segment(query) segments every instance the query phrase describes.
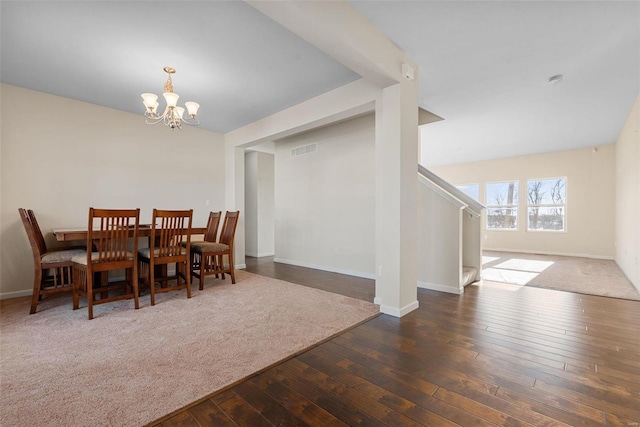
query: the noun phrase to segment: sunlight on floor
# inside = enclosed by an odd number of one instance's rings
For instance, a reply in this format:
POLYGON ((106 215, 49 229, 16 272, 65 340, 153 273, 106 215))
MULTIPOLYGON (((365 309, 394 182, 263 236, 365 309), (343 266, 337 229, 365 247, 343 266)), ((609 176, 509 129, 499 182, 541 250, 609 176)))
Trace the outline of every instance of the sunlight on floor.
POLYGON ((484 265, 490 263, 499 259, 499 257, 482 256, 482 265, 484 265))
POLYGON ((500 263, 495 263, 505 258, 486 256, 482 257, 483 264, 482 279, 492 281, 520 285, 525 285, 535 278, 539 274, 555 263, 552 261, 545 261, 523 258, 512 258, 500 263))
POLYGON ((543 271, 555 263, 552 261, 541 261, 537 260, 523 259, 514 258, 499 264, 492 266, 495 268, 513 270, 531 272, 535 272, 539 273, 543 271))
POLYGON ((482 279, 491 281, 502 282, 520 285, 525 285, 534 278, 539 274, 536 272, 528 272, 512 270, 492 268, 483 269, 482 279))

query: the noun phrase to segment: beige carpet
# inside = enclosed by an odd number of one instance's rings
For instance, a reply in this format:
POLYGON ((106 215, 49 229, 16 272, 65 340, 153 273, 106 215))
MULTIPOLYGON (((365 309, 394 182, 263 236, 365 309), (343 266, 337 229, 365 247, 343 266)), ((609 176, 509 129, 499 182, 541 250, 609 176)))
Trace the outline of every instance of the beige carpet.
POLYGON ((84 302, 79 310, 72 311, 70 295, 50 299, 39 305, 37 314, 30 315, 28 298, 2 301, 0 317, 0 371, 1 403, 0 426, 135 426, 144 425, 356 324, 377 314, 379 310, 375 304, 240 271, 236 285, 225 284, 213 278, 203 292, 194 289, 192 300, 187 299, 185 291, 160 294, 154 307, 149 306, 149 296, 142 296, 140 310, 133 310, 133 300, 97 306, 94 310, 96 318, 89 322, 84 302))
POLYGON ((503 252, 483 251, 483 269, 482 278, 486 280, 558 290, 587 294, 611 297, 635 300, 640 300, 640 294, 627 279, 614 261, 588 258, 503 252))

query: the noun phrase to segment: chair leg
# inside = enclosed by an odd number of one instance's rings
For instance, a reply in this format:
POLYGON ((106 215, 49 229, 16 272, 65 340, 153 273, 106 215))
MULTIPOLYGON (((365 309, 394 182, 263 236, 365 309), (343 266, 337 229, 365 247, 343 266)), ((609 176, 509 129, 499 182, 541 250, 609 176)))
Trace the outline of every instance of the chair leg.
POLYGON ((189 269, 188 273, 191 278, 193 277, 194 268, 195 256, 193 252, 192 251, 189 255, 189 269))
POLYGON ((80 278, 80 273, 78 269, 79 268, 74 267, 73 270, 73 309, 75 310, 79 308, 79 298, 80 278))
POLYGON ((191 298, 191 280, 190 267, 186 264, 190 264, 190 259, 189 259, 185 261, 184 269, 185 268, 184 278, 186 283, 187 295, 188 298, 191 298))
POLYGON ((152 306, 155 305, 155 266, 150 263, 149 264, 149 270, 148 275, 150 291, 150 301, 152 306))
POLYGON ((230 250, 228 254, 229 264, 229 271, 231 278, 232 285, 236 283, 235 278, 235 273, 233 257, 233 254, 230 250))
POLYGON ((200 269, 199 286, 199 290, 203 290, 204 288, 204 281, 205 275, 206 265, 208 261, 208 256, 206 256, 203 251, 200 255, 200 269))
POLYGON ((30 314, 36 313, 38 301, 39 301, 43 273, 41 268, 37 268, 35 271, 33 289, 32 299, 31 303, 30 314))
POLYGON ((131 279, 130 283, 132 284, 134 296, 135 309, 139 309, 139 293, 138 272, 138 268, 137 263, 134 263, 132 268, 131 279))
MULTIPOLYGON (((108 287, 109 283, 108 282, 108 272, 107 271, 99 273, 99 281, 98 285, 100 288, 104 288, 108 287)), ((105 299, 109 297, 109 293, 107 289, 106 291, 102 291, 98 294, 100 299, 105 299)), ((94 283, 96 283, 95 277, 94 279, 94 283)))
POLYGON ((88 274, 88 271, 86 275, 85 273, 87 283, 86 286, 86 296, 88 307, 88 314, 89 320, 93 319, 93 308, 94 296, 93 291, 94 281, 93 274, 88 274))
POLYGON ((220 271, 220 276, 223 281, 225 278, 224 261, 224 257, 223 255, 219 255, 218 257, 217 255, 217 261, 218 263, 217 270, 220 271))

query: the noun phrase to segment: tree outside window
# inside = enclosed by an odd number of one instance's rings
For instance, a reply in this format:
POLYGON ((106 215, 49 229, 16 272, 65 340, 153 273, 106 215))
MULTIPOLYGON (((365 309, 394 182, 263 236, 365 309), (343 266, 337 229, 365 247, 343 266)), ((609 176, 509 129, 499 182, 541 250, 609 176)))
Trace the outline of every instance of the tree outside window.
POLYGON ((528 217, 528 230, 555 231, 565 231, 566 197, 566 178, 552 178, 546 179, 528 180, 527 185, 528 217))
POLYGON ((486 212, 487 216, 486 229, 517 229, 518 225, 517 219, 518 193, 518 181, 510 181, 508 182, 486 183, 486 203, 487 207, 486 212))

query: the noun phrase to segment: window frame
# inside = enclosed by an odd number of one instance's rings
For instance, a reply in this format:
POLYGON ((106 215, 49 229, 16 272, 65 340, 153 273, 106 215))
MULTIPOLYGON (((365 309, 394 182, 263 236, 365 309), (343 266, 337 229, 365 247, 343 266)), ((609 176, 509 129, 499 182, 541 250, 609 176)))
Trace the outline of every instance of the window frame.
POLYGON ((567 224, 567 204, 568 178, 565 176, 555 176, 557 177, 537 178, 527 179, 526 185, 527 185, 526 214, 526 232, 541 232, 545 233, 549 232, 554 233, 566 233, 568 229, 567 224), (534 181, 547 181, 560 180, 564 180, 564 204, 531 204, 529 200, 529 182, 534 181), (533 207, 544 208, 554 208, 561 207, 563 210, 563 229, 559 230, 547 229, 534 229, 530 228, 529 215, 529 209, 533 207))
POLYGON ((485 182, 484 196, 485 202, 485 225, 484 227, 485 231, 509 231, 507 232, 519 231, 520 225, 519 221, 520 189, 520 181, 516 178, 511 180, 503 180, 499 181, 485 182), (487 198, 489 193, 488 186, 494 184, 508 184, 510 183, 514 183, 514 187, 517 192, 517 203, 509 205, 507 204, 497 205, 488 203, 487 198), (497 228, 489 227, 489 211, 492 209, 510 209, 515 211, 515 227, 511 228, 497 228))

